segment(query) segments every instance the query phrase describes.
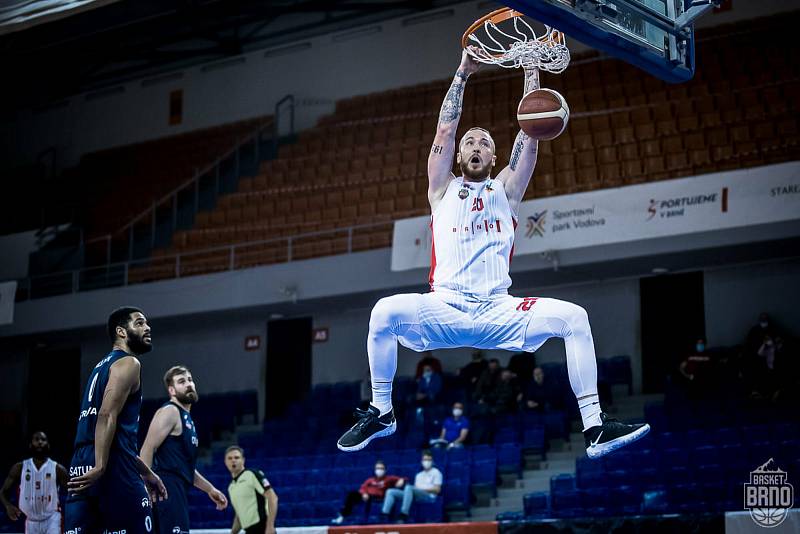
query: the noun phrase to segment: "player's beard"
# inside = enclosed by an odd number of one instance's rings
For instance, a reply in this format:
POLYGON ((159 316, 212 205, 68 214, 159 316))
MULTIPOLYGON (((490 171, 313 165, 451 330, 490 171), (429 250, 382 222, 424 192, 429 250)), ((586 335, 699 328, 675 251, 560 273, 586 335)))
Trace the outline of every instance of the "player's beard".
POLYGON ((491 165, 487 164, 478 169, 471 168, 469 160, 464 161, 462 157, 462 161, 460 165, 462 176, 472 181, 482 181, 490 176, 491 165))
POLYGON ((139 336, 132 330, 127 330, 127 341, 128 347, 134 354, 138 355, 142 355, 147 353, 152 350, 152 341, 150 344, 146 343, 143 338, 145 335, 139 336))
POLYGON ((190 405, 195 403, 199 400, 199 396, 196 391, 190 393, 176 394, 176 398, 181 404, 190 405))

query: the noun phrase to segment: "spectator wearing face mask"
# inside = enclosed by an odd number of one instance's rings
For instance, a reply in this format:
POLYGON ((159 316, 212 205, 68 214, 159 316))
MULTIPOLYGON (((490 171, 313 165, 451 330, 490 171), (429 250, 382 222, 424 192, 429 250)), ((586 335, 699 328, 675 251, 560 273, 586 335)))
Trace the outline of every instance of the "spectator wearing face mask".
POLYGON ((688 392, 694 395, 700 395, 706 392, 705 389, 710 381, 713 363, 711 357, 706 351, 706 340, 703 338, 698 338, 695 344, 694 351, 681 361, 678 369, 680 374, 683 378, 688 392))
POLYGON ((379 460, 375 462, 374 471, 374 476, 366 479, 363 483, 358 491, 352 491, 348 493, 345 499, 344 504, 338 516, 331 521, 334 524, 341 524, 347 516, 351 515, 354 507, 360 502, 366 503, 366 506, 370 506, 371 502, 376 499, 383 499, 388 489, 393 488, 402 488, 405 484, 405 480, 400 477, 386 474, 386 466, 383 461, 379 460))
POLYGON ((751 327, 747 335, 746 342, 746 348, 750 356, 756 355, 764 340, 768 335, 771 339, 780 334, 776 329, 769 316, 766 312, 762 312, 759 316, 757 323, 751 327))
POLYGON ((464 406, 460 401, 453 404, 452 416, 446 418, 443 425, 439 438, 438 443, 445 445, 449 448, 463 447, 469 435, 470 425, 468 418, 463 415, 464 411, 464 406))
POLYGON ((396 499, 402 499, 400 514, 400 522, 407 522, 412 503, 416 501, 428 503, 433 503, 441 492, 443 481, 443 475, 433 464, 433 457, 430 451, 423 451, 421 464, 423 469, 415 475, 414 485, 406 484, 403 490, 395 489, 389 489, 386 494, 382 509, 382 513, 387 516, 392 512, 396 499))
POLYGON ((417 363, 415 374, 415 379, 419 379, 423 374, 425 366, 429 366, 433 371, 433 372, 441 375, 443 371, 441 361, 435 357, 433 355, 431 352, 425 352, 421 359, 417 363))
POLYGON ((442 379, 440 374, 436 372, 430 365, 424 365, 422 375, 417 381, 417 390, 415 399, 417 407, 429 406, 435 403, 442 389, 442 379))

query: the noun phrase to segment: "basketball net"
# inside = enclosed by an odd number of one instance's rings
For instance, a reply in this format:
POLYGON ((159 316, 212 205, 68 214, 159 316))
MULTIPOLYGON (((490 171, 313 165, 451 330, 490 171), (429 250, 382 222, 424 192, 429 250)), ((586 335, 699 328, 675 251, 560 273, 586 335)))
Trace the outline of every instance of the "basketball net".
POLYGON ((545 31, 539 36, 531 25, 523 19, 522 14, 509 8, 503 8, 489 14, 475 22, 465 33, 462 39, 462 45, 475 60, 483 63, 496 65, 506 68, 535 68, 553 73, 562 73, 567 67, 570 60, 570 53, 563 33, 544 24, 545 31))

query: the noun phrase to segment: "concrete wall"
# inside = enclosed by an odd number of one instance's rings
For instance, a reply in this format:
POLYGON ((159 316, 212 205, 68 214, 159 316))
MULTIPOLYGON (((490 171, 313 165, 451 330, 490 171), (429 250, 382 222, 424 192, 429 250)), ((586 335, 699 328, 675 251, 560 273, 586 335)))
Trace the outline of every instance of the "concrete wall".
POLYGON ((800 300, 800 259, 744 266, 733 269, 717 269, 705 271, 704 284, 706 316, 706 331, 709 345, 735 345, 743 342, 750 328, 757 322, 759 313, 763 311, 769 313, 775 323, 793 336, 800 336, 800 310, 797 305, 800 300))

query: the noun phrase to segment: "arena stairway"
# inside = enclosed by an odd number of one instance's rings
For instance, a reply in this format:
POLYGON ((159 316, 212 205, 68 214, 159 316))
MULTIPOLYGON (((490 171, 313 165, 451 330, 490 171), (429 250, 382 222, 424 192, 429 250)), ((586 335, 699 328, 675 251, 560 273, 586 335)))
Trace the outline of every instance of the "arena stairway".
MULTIPOLYGON (((503 485, 498 487, 496 497, 490 499, 488 506, 472 506, 470 521, 494 521, 500 514, 522 512, 524 496, 531 493, 545 493, 549 496, 552 478, 564 474, 576 476, 576 460, 585 455, 584 438, 579 428, 573 427, 568 440, 557 438, 549 440, 549 447, 544 459, 533 457, 526 455, 525 462, 526 467, 518 478, 503 478, 503 485)), ((637 421, 644 420, 646 403, 663 401, 664 395, 627 395, 627 388, 621 384, 613 388, 615 402, 605 410, 609 415, 624 421, 637 421)))

